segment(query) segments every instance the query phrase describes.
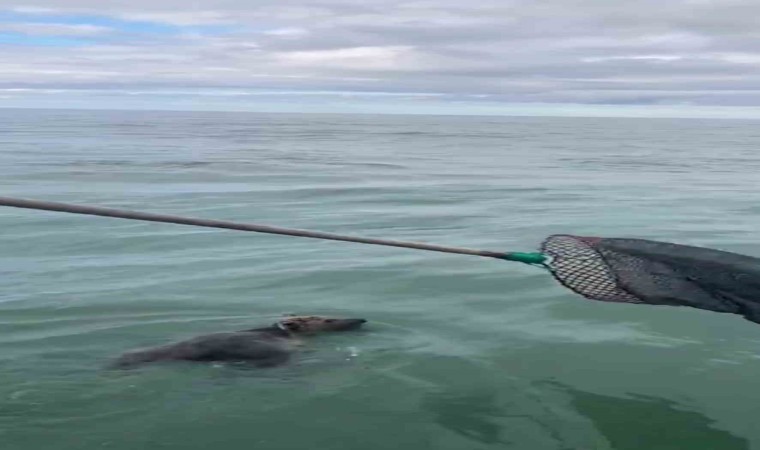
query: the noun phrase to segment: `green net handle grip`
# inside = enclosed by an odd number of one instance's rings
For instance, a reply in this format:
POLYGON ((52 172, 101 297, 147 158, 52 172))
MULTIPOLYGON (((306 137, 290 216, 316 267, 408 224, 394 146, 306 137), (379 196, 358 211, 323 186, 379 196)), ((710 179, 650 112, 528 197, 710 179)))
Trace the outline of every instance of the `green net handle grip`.
POLYGON ((521 252, 509 252, 511 253, 506 253, 498 258, 504 260, 524 263, 526 264, 547 267, 550 262, 551 258, 549 256, 542 253, 534 252, 527 253, 521 252))

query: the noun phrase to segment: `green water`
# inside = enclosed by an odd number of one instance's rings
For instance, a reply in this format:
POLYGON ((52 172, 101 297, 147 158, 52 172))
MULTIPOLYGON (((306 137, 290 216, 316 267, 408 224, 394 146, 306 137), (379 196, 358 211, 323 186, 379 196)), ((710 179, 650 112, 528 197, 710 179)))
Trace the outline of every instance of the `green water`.
MULTIPOLYGON (((736 317, 693 310, 590 302, 573 295, 539 269, 495 260, 293 238, 0 208, 0 450, 306 449, 737 450, 759 448, 760 327, 736 317), (269 370, 249 370, 221 365, 168 365, 125 373, 103 370, 111 359, 128 350, 207 333, 268 324, 286 312, 367 318, 366 330, 311 340, 293 364, 269 370)), ((0 194, 110 206, 496 250, 531 251, 551 233, 644 237, 714 247, 759 256, 760 180, 760 126, 750 121, 513 118, 9 111, 0 111, 0 194)))

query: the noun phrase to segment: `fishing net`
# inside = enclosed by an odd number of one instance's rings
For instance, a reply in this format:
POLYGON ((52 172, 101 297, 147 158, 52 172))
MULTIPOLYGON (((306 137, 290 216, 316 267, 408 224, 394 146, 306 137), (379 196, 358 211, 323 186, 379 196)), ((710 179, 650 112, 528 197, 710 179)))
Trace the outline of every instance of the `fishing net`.
POLYGON ((589 299, 601 301, 660 305, 685 306, 718 312, 738 314, 753 322, 760 323, 760 259, 723 251, 640 239, 584 237, 567 235, 553 235, 542 243, 542 252, 551 258, 548 265, 554 277, 566 287, 589 299))

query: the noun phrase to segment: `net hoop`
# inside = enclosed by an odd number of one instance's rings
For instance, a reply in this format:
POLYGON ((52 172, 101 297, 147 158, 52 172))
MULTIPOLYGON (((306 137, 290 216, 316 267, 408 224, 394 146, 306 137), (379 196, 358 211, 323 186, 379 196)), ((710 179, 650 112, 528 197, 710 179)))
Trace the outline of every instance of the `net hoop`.
POLYGON ((547 266, 555 279, 565 287, 588 299, 607 302, 630 303, 645 303, 637 297, 621 287, 618 279, 610 266, 601 253, 592 246, 596 243, 600 238, 584 237, 570 235, 552 235, 545 239, 541 246, 541 252, 549 256, 551 261, 547 266))

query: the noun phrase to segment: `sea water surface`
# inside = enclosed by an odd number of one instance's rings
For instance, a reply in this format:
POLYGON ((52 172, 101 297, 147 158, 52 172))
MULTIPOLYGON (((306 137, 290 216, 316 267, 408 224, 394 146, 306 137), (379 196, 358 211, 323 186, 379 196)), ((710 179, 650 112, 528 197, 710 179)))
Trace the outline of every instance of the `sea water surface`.
MULTIPOLYGON (((0 208, 0 449, 5 450, 303 449, 740 450, 760 448, 760 327, 738 317, 687 309, 598 303, 579 298, 538 268, 472 257, 248 233, 0 208), (161 365, 123 373, 104 369, 120 352, 206 333, 267 325, 286 313, 363 317, 369 321, 365 330, 312 339, 290 365, 263 371, 220 365, 161 365)), ((751 121, 707 120, 455 117, 215 113, 1 110, 0 119, 0 194, 496 250, 531 251, 552 233, 652 238, 760 255, 760 123, 751 121)))

